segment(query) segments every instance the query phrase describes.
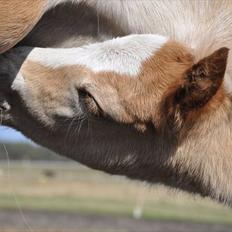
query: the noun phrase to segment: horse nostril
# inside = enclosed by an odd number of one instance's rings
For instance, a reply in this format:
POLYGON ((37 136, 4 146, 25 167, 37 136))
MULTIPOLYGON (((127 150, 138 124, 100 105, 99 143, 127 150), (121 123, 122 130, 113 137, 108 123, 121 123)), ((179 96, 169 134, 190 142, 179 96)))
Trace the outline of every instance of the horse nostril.
POLYGON ((0 110, 5 111, 9 111, 10 110, 10 106, 6 100, 0 100, 0 110))

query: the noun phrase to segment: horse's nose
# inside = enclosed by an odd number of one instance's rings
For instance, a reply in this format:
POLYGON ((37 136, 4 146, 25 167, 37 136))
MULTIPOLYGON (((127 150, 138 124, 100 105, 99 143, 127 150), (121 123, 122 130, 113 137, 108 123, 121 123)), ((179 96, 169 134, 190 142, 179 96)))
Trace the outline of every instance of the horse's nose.
POLYGON ((2 96, 4 95, 0 93, 0 111, 5 111, 6 112, 10 110, 10 106, 5 97, 6 96, 2 96))
POLYGON ((8 111, 10 107, 8 103, 9 97, 11 96, 12 90, 12 78, 10 74, 11 73, 1 72, 1 65, 0 67, 0 109, 6 111, 8 111))

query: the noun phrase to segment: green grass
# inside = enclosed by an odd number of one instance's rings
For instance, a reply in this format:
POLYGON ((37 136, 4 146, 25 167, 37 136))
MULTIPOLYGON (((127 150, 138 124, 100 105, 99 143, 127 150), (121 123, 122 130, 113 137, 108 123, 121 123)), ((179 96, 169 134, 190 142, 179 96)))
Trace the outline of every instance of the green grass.
MULTIPOLYGON (((0 209, 14 209, 18 206, 23 209, 52 211, 71 212, 77 212, 87 214, 117 215, 133 217, 132 216, 134 205, 132 202, 125 201, 125 202, 109 199, 80 198, 67 196, 51 197, 20 196, 8 195, 0 195, 0 209)), ((159 202, 160 203, 153 203, 145 206, 143 218, 149 219, 179 221, 199 222, 206 223, 232 224, 232 211, 225 208, 205 207, 199 206, 197 203, 184 207, 174 203, 171 204, 159 202)))
POLYGON ((19 207, 23 209, 70 212, 78 212, 86 214, 120 215, 132 217, 134 208, 139 205, 143 208, 143 217, 149 219, 196 222, 207 223, 228 224, 232 224, 232 210, 207 199, 195 198, 188 194, 169 191, 162 187, 154 188, 148 187, 140 183, 130 181, 120 178, 111 177, 107 175, 84 168, 78 168, 66 166, 36 166, 32 164, 25 166, 12 164, 9 171, 4 165, 0 167, 2 173, 0 176, 0 209, 16 209, 19 207), (44 176, 44 170, 52 170, 57 174, 51 178, 44 176))
MULTIPOLYGON (((27 209, 41 210, 69 212, 76 212, 100 214, 110 214, 123 215, 130 216, 132 211, 132 204, 126 204, 117 201, 105 199, 105 200, 90 198, 81 198, 65 196, 55 197, 44 197, 22 196, 16 196, 17 202, 22 208, 27 209)), ((0 196, 0 208, 15 209, 15 201, 14 197, 7 195, 0 196)))

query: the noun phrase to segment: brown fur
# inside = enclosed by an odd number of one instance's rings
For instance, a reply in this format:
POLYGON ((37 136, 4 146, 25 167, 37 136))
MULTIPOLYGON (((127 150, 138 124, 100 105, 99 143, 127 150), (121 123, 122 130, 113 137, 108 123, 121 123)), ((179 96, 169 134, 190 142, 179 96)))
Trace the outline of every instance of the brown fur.
POLYGON ((225 73, 228 55, 228 48, 221 48, 215 52, 211 55, 201 60, 196 64, 191 67, 183 76, 183 78, 179 80, 173 86, 172 84, 170 88, 167 92, 167 96, 165 97, 164 108, 165 113, 168 119, 168 123, 174 124, 172 126, 179 130, 185 119, 193 120, 198 117, 198 115, 203 113, 207 113, 214 109, 214 110, 222 103, 225 96, 224 88, 219 88, 222 84, 225 73))
POLYGON ((0 54, 13 46, 25 36, 34 26, 45 11, 47 0, 25 0, 21 1, 9 0, 0 0, 0 54))
MULTIPOLYGON (((114 72, 100 72, 96 73, 82 66, 75 65, 56 68, 50 68, 27 59, 17 71, 17 61, 13 67, 7 66, 12 75, 4 80, 13 81, 12 89, 7 89, 6 97, 11 109, 3 113, 3 123, 19 130, 35 141, 59 153, 74 159, 90 167, 116 174, 122 174, 132 178, 154 182, 159 182, 186 190, 210 196, 218 200, 231 202, 232 197, 231 170, 232 166, 230 160, 232 146, 231 141, 231 99, 221 86, 226 66, 228 49, 219 50, 197 63, 189 50, 177 42, 170 41, 143 63, 140 73, 135 77, 120 75, 114 72), (83 123, 79 117, 87 118, 88 123, 83 123), (16 78, 13 73, 16 67, 16 78)), ((2 57, 1 63, 6 65, 19 60, 21 49, 19 53, 10 53, 2 57)))
POLYGON ((194 65, 194 59, 189 50, 182 45, 174 41, 170 41, 161 48, 156 54, 143 64, 143 68, 137 77, 122 76, 116 73, 108 72, 95 73, 88 69, 77 65, 73 66, 69 66, 57 69, 50 69, 30 61, 28 61, 23 65, 22 72, 28 81, 32 83, 31 90, 34 91, 34 86, 40 86, 38 91, 44 97, 44 101, 49 105, 49 100, 44 96, 56 95, 62 92, 57 90, 57 84, 63 88, 71 81, 76 82, 76 86, 80 91, 88 93, 85 98, 89 111, 96 115, 103 113, 104 116, 111 117, 118 122, 129 123, 134 123, 136 128, 143 131, 146 123, 153 121, 158 128, 164 111, 168 119, 167 122, 171 121, 178 124, 171 126, 176 128, 180 127, 186 118, 193 120, 198 117, 199 113, 203 112, 207 113, 218 106, 223 100, 225 94, 222 88, 218 91, 222 83, 225 71, 228 49, 221 49, 210 56, 205 58, 194 65), (164 109, 157 110, 157 105, 165 104, 164 109), (221 70, 217 68, 221 66, 221 70), (62 76, 66 76, 65 80, 62 76), (211 104, 207 104, 209 100, 211 104))
MULTIPOLYGON (((183 74, 193 63, 193 58, 190 52, 182 45, 174 41, 170 41, 161 48, 156 54, 143 64, 143 67, 140 73, 137 77, 123 76, 116 73, 108 72, 104 72, 94 73, 86 68, 77 65, 73 66, 68 66, 57 69, 50 69, 35 63, 29 60, 22 66, 22 72, 28 81, 33 83, 33 86, 37 86, 39 82, 40 92, 49 91, 49 93, 56 93, 57 81, 62 86, 72 78, 76 83, 77 89, 85 90, 91 93, 96 99, 103 112, 108 112, 108 106, 116 109, 111 109, 111 115, 106 115, 119 122, 128 123, 136 122, 137 123, 146 123, 152 120, 155 121, 159 117, 157 114, 157 110, 152 111, 150 107, 155 106, 161 102, 163 92, 183 74), (61 77, 66 76, 65 80, 61 77), (109 105, 109 98, 111 102, 109 105)), ((92 102, 89 109, 98 114, 92 102)), ((46 97, 46 93, 41 95, 46 97)), ((30 88, 33 92, 34 87, 30 88)))
MULTIPOLYGON (((143 64, 143 69, 136 79, 108 72, 95 73, 83 67, 73 66, 53 70, 26 60, 20 71, 24 76, 26 83, 23 93, 14 89, 12 96, 6 98, 12 108, 7 112, 3 114, 3 124, 12 126, 42 145, 94 168, 152 182, 158 182, 210 196, 218 200, 232 202, 231 163, 231 154, 232 146, 231 142, 232 126, 231 99, 221 85, 226 56, 221 64, 214 64, 221 70, 219 79, 212 80, 205 74, 206 80, 199 79, 193 67, 196 57, 200 59, 221 46, 227 46, 231 49, 231 1, 202 1, 196 4, 192 1, 178 1, 178 3, 170 1, 142 1, 138 0, 132 5, 126 1, 84 1, 101 14, 113 21, 123 33, 158 33, 183 42, 194 50, 190 52, 181 45, 171 42, 164 47, 153 57, 143 64), (88 113, 88 125, 83 126, 85 130, 75 124, 75 116, 78 111, 71 116, 63 118, 57 111, 58 107, 77 110, 81 110, 82 99, 88 113), (190 96, 182 93, 182 89, 186 90, 194 83, 189 80, 193 77, 197 80, 197 88, 190 92, 190 96), (80 89, 83 95, 78 101, 77 91, 72 91, 80 89), (185 114, 177 108, 182 105, 185 114), (130 11, 130 16, 124 13, 130 11), (131 129, 132 125, 136 130, 131 129)), ((7 9, 12 8, 12 1, 1 1, 2 9, 6 19, 0 28, 2 37, 2 51, 15 44, 35 23, 46 7, 39 7, 42 1, 35 1, 35 13, 31 7, 31 2, 26 1, 14 2, 17 9, 13 14, 8 16, 7 9), (20 16, 17 24, 16 15, 20 16)), ((43 36, 39 27, 37 33, 38 37, 31 37, 31 44, 35 45, 37 39, 43 36)), ((214 65, 210 65, 205 68, 206 74, 212 69, 214 65)), ((46 29, 43 33, 52 34, 51 29, 46 29)), ((227 75, 232 74, 230 65, 227 70, 227 75)), ((66 28, 61 30, 61 34, 65 34, 66 28)), ((46 41, 42 41, 42 45, 46 46, 46 41)), ((49 44, 55 44, 53 39, 49 44)))
MULTIPOLYGON (((70 87, 74 85, 82 92, 82 96, 85 100, 88 112, 100 118, 110 118, 118 123, 131 124, 142 134, 146 134, 151 129, 149 123, 153 126, 152 133, 153 145, 150 149, 152 157, 139 157, 139 166, 133 174, 128 166, 124 171, 118 167, 100 165, 88 160, 82 161, 93 167, 113 173, 122 173, 134 178, 143 179, 154 182, 159 181, 172 185, 177 183, 174 177, 181 178, 180 184, 183 189, 200 192, 202 194, 208 194, 208 183, 201 183, 209 178, 211 184, 218 181, 210 179, 215 170, 211 170, 212 166, 206 167, 204 166, 220 164, 224 160, 223 156, 215 156, 214 152, 219 152, 217 145, 212 146, 214 151, 205 156, 206 161, 199 157, 197 151, 193 153, 189 151, 201 146, 201 153, 205 152, 210 141, 208 130, 221 119, 223 122, 228 110, 228 100, 221 85, 225 70, 228 51, 224 49, 222 53, 218 51, 194 65, 194 59, 188 49, 175 42, 169 42, 164 46, 152 57, 143 64, 143 68, 137 77, 124 76, 110 72, 95 73, 81 66, 68 66, 56 69, 46 67, 28 60, 23 64, 21 71, 26 81, 31 103, 40 114, 44 114, 42 118, 46 124, 51 125, 52 130, 57 130, 53 124, 57 121, 53 116, 57 106, 68 106, 69 102, 70 87), (189 88, 193 83, 200 87, 176 98, 182 88, 189 88), (192 107, 184 108, 188 115, 187 119, 178 111, 182 102, 192 107), (196 70, 203 65, 206 69, 203 76, 196 70), (176 148, 184 151, 176 153, 176 148), (194 175, 195 169, 200 173, 194 175), (163 109, 163 102, 170 102, 165 104, 163 109), (195 91, 200 92, 199 97, 195 91), (149 160, 153 163, 146 164, 149 160), (199 133, 205 137, 199 137, 199 133), (211 118, 208 123, 207 118, 211 118)), ((221 188, 226 188, 220 176, 221 188)), ((215 198, 222 193, 217 188, 215 198)), ((224 175, 229 175, 227 171, 224 175)))

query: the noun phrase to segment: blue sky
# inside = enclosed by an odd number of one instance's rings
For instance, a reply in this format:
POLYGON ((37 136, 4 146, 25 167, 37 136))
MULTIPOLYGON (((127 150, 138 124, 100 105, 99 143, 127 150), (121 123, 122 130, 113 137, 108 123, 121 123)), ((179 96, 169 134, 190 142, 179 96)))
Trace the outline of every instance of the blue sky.
POLYGON ((0 139, 1 141, 18 142, 24 142, 28 141, 22 134, 12 129, 5 127, 0 126, 0 139))

